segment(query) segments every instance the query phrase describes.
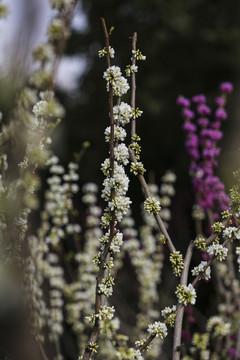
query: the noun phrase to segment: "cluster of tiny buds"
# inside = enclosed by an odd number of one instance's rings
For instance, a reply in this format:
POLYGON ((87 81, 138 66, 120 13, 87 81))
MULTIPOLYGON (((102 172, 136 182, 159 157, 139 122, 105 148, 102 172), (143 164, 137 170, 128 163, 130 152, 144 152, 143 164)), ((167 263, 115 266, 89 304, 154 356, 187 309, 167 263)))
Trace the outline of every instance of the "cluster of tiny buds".
POLYGON ((194 267, 191 271, 193 276, 196 276, 201 275, 201 279, 202 278, 206 280, 209 280, 211 277, 211 271, 210 267, 207 267, 207 261, 201 261, 201 262, 198 266, 194 267))
POLYGON ((152 335, 157 336, 155 337, 160 337, 162 339, 166 337, 167 335, 167 326, 163 323, 159 321, 157 323, 157 321, 152 324, 148 325, 148 329, 147 331, 152 335))
POLYGON ((137 60, 146 60, 146 56, 142 54, 140 50, 138 49, 136 50, 132 50, 132 59, 135 58, 137 60))
POLYGON ((161 315, 166 319, 168 324, 172 327, 174 327, 176 315, 176 305, 174 305, 170 308, 171 307, 166 307, 161 311, 161 315))
POLYGON ((207 323, 207 328, 208 332, 213 332, 213 337, 217 337, 222 338, 220 337, 225 336, 230 333, 231 326, 230 323, 225 322, 223 318, 219 316, 211 316, 207 323))
POLYGON ((144 202, 144 210, 149 214, 153 215, 158 214, 161 208, 160 206, 160 202, 152 197, 148 197, 144 202))
POLYGON ((205 250, 206 248, 206 239, 202 236, 198 236, 195 241, 195 245, 197 249, 201 250, 205 250))
POLYGON ((227 257, 228 249, 222 245, 218 244, 213 244, 207 248, 207 253, 210 255, 214 255, 219 261, 223 261, 227 257))
POLYGON ((192 284, 186 285, 180 285, 180 283, 177 287, 176 292, 175 292, 177 296, 179 303, 181 303, 185 306, 190 303, 193 305, 195 304, 196 300, 196 291, 192 284))
MULTIPOLYGON (((100 59, 101 58, 107 55, 107 50, 105 46, 103 49, 98 51, 98 55, 100 59)), ((109 48, 109 55, 112 59, 113 57, 114 59, 115 51, 110 45, 109 48)))
POLYGON ((170 257, 170 261, 172 265, 174 275, 179 276, 180 276, 184 265, 182 253, 181 255, 180 251, 175 251, 171 253, 170 257))
POLYGON ((115 311, 114 307, 113 306, 111 307, 105 305, 101 307, 100 311, 96 314, 90 315, 91 316, 86 316, 86 318, 90 323, 94 323, 96 318, 98 318, 100 320, 111 320, 113 318, 115 311))
POLYGON ((138 66, 137 66, 133 64, 134 65, 127 65, 125 70, 127 78, 128 77, 130 77, 132 73, 136 73, 138 70, 138 66))

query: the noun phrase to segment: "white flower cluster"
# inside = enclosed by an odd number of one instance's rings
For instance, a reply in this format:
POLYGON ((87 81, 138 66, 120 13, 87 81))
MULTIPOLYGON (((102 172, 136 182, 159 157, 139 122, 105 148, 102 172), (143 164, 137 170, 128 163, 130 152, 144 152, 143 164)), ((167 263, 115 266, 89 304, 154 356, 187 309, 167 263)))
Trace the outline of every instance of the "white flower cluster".
MULTIPOLYGON (((48 164, 51 165, 49 170, 52 175, 48 180, 50 188, 46 193, 46 200, 45 211, 48 216, 51 216, 53 224, 58 226, 69 225, 68 211, 72 206, 72 194, 78 192, 79 188, 77 184, 71 183, 78 180, 79 176, 76 172, 78 167, 76 163, 73 170, 73 165, 70 162, 69 168, 69 172, 66 174, 64 174, 65 170, 62 166, 57 164, 58 160, 57 157, 52 157, 54 158, 49 159, 48 164), (61 179, 61 174, 63 176, 61 179)), ((51 242, 55 236, 50 236, 46 240, 51 242)))
MULTIPOLYGON (((123 234, 118 231, 116 235, 114 235, 111 243, 110 250, 113 254, 116 253, 120 252, 120 247, 122 246, 123 242, 123 234)), ((103 235, 100 240, 100 241, 102 245, 101 250, 103 250, 105 245, 109 240, 109 231, 103 235)))
POLYGON ((120 252, 120 248, 123 244, 123 234, 119 232, 113 237, 113 239, 110 247, 110 251, 113 253, 115 253, 120 252))
POLYGON ((207 262, 205 261, 201 261, 201 262, 198 266, 194 267, 191 271, 193 276, 198 276, 200 274, 202 279, 203 277, 205 280, 209 280, 211 277, 211 271, 210 266, 205 270, 206 265, 207 267, 207 262))
POLYGON ((193 305, 195 304, 196 300, 196 291, 192 284, 187 285, 180 285, 180 283, 177 287, 176 292, 175 292, 178 298, 178 301, 181 303, 185 306, 187 306, 188 303, 190 303, 193 305))
MULTIPOLYGON (((108 227, 112 218, 111 214, 113 211, 117 222, 121 221, 126 213, 131 203, 130 199, 126 195, 130 181, 125 173, 124 165, 128 164, 129 154, 127 146, 121 142, 114 147, 114 158, 115 158, 113 171, 114 175, 111 177, 112 170, 110 166, 110 159, 108 158, 102 163, 101 168, 106 177, 103 183, 102 197, 108 202, 108 207, 106 208, 101 220, 101 225, 104 229, 108 227), (114 196, 112 197, 113 192, 114 196)), ((123 126, 127 123, 126 118, 130 122, 131 107, 125 103, 121 103, 119 106, 115 106, 113 110, 115 111, 114 119, 115 123, 119 123, 123 126)), ((114 130, 115 140, 117 136, 118 141, 124 141, 126 132, 122 127, 115 125, 114 130)), ((105 130, 105 135, 109 140, 111 131, 109 127, 105 130)), ((116 251, 118 248, 117 244, 116 251)))
MULTIPOLYGON (((98 51, 98 55, 100 59, 101 58, 105 56, 106 56, 107 52, 106 47, 102 48, 104 49, 98 51)), ((115 52, 115 51, 110 45, 109 48, 109 54, 111 58, 114 58, 115 52)))
POLYGON ((228 249, 222 245, 218 244, 213 244, 207 248, 207 253, 210 255, 214 255, 220 261, 225 260, 226 256, 227 258, 228 249))
POLYGON ((176 312, 176 305, 174 305, 170 308, 171 307, 166 307, 161 311, 161 315, 166 319, 168 316, 174 312, 176 312))
POLYGON ((37 116, 35 117, 44 117, 48 115, 48 105, 47 101, 44 101, 42 100, 40 101, 34 105, 33 109, 33 113, 37 116))
POLYGON ((98 289, 99 294, 103 294, 104 295, 107 297, 111 296, 113 292, 113 287, 112 287, 114 284, 114 279, 110 275, 105 278, 104 278, 102 282, 99 286, 99 291, 98 289))
POLYGON ((82 188, 84 195, 83 197, 85 201, 84 203, 86 207, 85 213, 86 215, 86 219, 83 236, 84 238, 84 251, 76 253, 74 257, 74 261, 77 265, 75 281, 65 286, 65 294, 67 302, 65 307, 66 311, 66 321, 71 327, 79 342, 80 349, 84 348, 86 339, 81 337, 82 334, 86 325, 82 320, 86 316, 92 312, 92 299, 94 298, 96 290, 96 278, 98 269, 92 259, 95 256, 98 262, 96 254, 99 249, 99 239, 102 235, 102 231, 100 228, 100 217, 102 213, 102 209, 96 205, 98 188, 96 184, 92 183, 86 183, 82 188))
POLYGON ((100 320, 111 320, 113 318, 115 311, 114 306, 110 307, 105 305, 104 306, 103 305, 98 313, 98 314, 91 315, 86 317, 87 320, 91 323, 92 323, 96 320, 94 319, 97 318, 100 320))
POLYGON ((132 110, 131 106, 126 103, 122 102, 121 101, 120 105, 115 105, 113 108, 114 120, 120 124, 120 125, 125 126, 128 122, 129 124, 131 117, 132 119, 132 110))
MULTIPOLYGON (((49 328, 49 336, 51 340, 58 341, 59 337, 63 331, 63 293, 66 285, 63 272, 63 268, 59 265, 59 257, 55 250, 56 246, 59 246, 61 241, 68 232, 68 227, 71 227, 70 233, 78 233, 82 230, 79 224, 69 224, 69 211, 73 208, 72 201, 73 193, 78 190, 77 184, 71 184, 64 181, 64 169, 58 163, 58 157, 52 156, 48 161, 51 176, 48 180, 49 188, 45 194, 45 205, 44 210, 41 215, 42 222, 37 232, 38 236, 31 236, 29 239, 29 248, 31 251, 31 256, 29 259, 29 266, 31 266, 31 274, 37 280, 31 279, 32 282, 37 281, 35 288, 40 292, 37 294, 30 294, 37 310, 36 304, 38 303, 38 312, 41 317, 35 324, 35 328, 41 331, 42 324, 47 324, 49 328), (41 296, 41 287, 44 281, 48 281, 49 293, 49 303, 47 308, 41 296), (37 271, 38 276, 34 276, 37 271)), ((70 162, 68 174, 70 182, 78 179, 78 174, 75 172, 78 168, 77 164, 70 162)))
MULTIPOLYGON (((123 127, 115 126, 114 129, 114 141, 124 141, 127 134, 126 133, 125 129, 121 128, 123 127)), ((111 141, 110 140, 111 129, 110 126, 106 128, 105 133, 105 141, 107 142, 111 141)))
POLYGON ((163 195, 174 196, 175 194, 175 190, 172 184, 168 183, 163 183, 161 186, 160 191, 161 195, 163 195))
POLYGON ((138 48, 138 50, 132 50, 133 58, 132 56, 132 60, 134 58, 136 58, 136 60, 146 60, 146 56, 144 54, 143 56, 141 52, 138 48))
POLYGON ((85 193, 82 197, 83 204, 84 203, 88 205, 93 205, 96 203, 97 199, 97 198, 96 194, 98 190, 98 186, 94 183, 87 183, 82 187, 82 191, 85 193))
POLYGON ((166 337, 167 335, 167 328, 165 324, 161 322, 157 321, 152 324, 148 325, 148 330, 147 330, 151 335, 155 335, 156 337, 160 337, 162 339, 166 337))
POLYGON ((45 93, 42 93, 41 95, 42 99, 37 103, 34 106, 32 110, 37 119, 42 117, 44 118, 49 117, 62 117, 64 114, 64 108, 55 100, 46 101, 45 98, 45 93))
POLYGON ((224 322, 223 318, 219 316, 213 316, 208 320, 207 325, 207 330, 210 331, 208 332, 213 331, 213 336, 216 337, 221 337, 225 336, 229 334, 231 329, 231 324, 226 322, 224 322))
POLYGON ((140 351, 133 348, 120 348, 116 353, 118 359, 121 360, 143 360, 143 358, 140 351))
POLYGON ((235 227, 228 227, 223 230, 223 236, 224 238, 228 238, 234 240, 232 239, 236 239, 240 240, 240 229, 239 229, 235 227))
POLYGON ((133 64, 134 65, 128 65, 126 68, 125 73, 126 71, 126 76, 129 77, 130 77, 132 73, 136 73, 138 70, 138 66, 137 66, 133 64))
POLYGON ((156 214, 160 211, 161 207, 160 206, 160 202, 154 198, 152 197, 148 197, 144 202, 144 210, 149 214, 156 214))
POLYGON ((176 181, 176 174, 170 170, 167 170, 164 175, 163 175, 161 179, 163 181, 161 182, 168 183, 175 183, 176 181))
POLYGON ((125 144, 121 143, 122 144, 117 145, 114 150, 114 154, 115 158, 119 164, 127 165, 129 161, 129 154, 127 146, 125 144))
POLYGON ((105 178, 104 183, 103 181, 104 188, 102 192, 102 197, 107 201, 109 201, 111 196, 111 189, 115 189, 115 195, 119 197, 119 196, 123 196, 127 193, 129 183, 129 179, 125 173, 123 167, 118 165, 115 169, 115 173, 113 178, 105 178))
POLYGON ((122 75, 120 68, 117 66, 113 65, 108 68, 104 73, 103 78, 106 79, 107 83, 107 91, 109 91, 110 87, 111 86, 113 90, 113 95, 121 97, 122 95, 126 94, 130 87, 126 79, 122 75))
POLYGON ((115 196, 115 198, 111 201, 109 201, 108 205, 108 209, 112 210, 110 211, 115 211, 116 220, 119 222, 120 222, 125 214, 126 214, 129 207, 132 202, 131 201, 129 197, 123 196, 115 196))
POLYGON ((204 220, 205 218, 205 214, 203 208, 198 204, 194 204, 192 210, 192 216, 194 220, 204 220))

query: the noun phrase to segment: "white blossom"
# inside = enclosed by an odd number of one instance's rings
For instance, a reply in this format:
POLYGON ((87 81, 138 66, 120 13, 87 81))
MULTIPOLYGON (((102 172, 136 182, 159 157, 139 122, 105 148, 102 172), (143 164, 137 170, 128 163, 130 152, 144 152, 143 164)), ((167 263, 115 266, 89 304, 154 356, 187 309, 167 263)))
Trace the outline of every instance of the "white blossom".
POLYGON ((217 259, 221 261, 225 259, 227 257, 228 249, 219 244, 213 244, 207 248, 207 251, 209 255, 213 255, 217 257, 217 259))
POLYGON ((147 330, 151 335, 155 335, 156 337, 160 337, 162 339, 166 337, 167 335, 167 328, 165 324, 161 322, 157 322, 157 321, 152 324, 148 325, 148 330, 147 330))
POLYGON ((128 122, 129 124, 131 117, 132 119, 132 110, 131 106, 126 103, 122 102, 120 104, 113 107, 114 120, 119 122, 121 124, 119 125, 125 126, 128 122))
POLYGON ((120 164, 127 165, 129 161, 129 154, 127 146, 124 144, 119 144, 114 150, 114 154, 115 158, 120 164))
POLYGON ((209 280, 211 277, 211 271, 210 266, 205 270, 206 265, 207 267, 207 261, 201 261, 201 262, 198 266, 194 267, 191 271, 193 276, 198 276, 200 274, 204 279, 209 280))

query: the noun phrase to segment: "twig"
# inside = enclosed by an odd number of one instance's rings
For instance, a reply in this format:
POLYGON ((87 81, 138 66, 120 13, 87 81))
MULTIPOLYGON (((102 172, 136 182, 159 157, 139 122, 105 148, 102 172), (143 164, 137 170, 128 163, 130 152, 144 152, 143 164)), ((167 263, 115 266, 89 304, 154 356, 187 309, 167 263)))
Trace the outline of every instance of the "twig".
MULTIPOLYGON (((115 209, 111 213, 111 217, 109 233, 109 240, 105 246, 100 258, 100 262, 99 269, 96 280, 95 303, 95 314, 98 314, 101 308, 103 295, 99 293, 99 285, 101 284, 105 274, 105 267, 104 267, 114 235, 116 234, 115 225, 115 209)), ((114 176, 114 127, 113 104, 113 90, 111 84, 109 86, 109 98, 110 126, 111 130, 110 137, 110 145, 109 143, 110 151, 110 177, 113 178, 114 176)), ((100 332, 100 327, 99 320, 96 316, 95 322, 84 352, 83 360, 88 360, 92 352, 91 343, 96 343, 98 336, 100 332)), ((105 19, 101 18, 104 33, 105 37, 105 42, 107 62, 107 66, 110 67, 109 41, 109 35, 106 26, 105 19)), ((111 189, 110 201, 113 201, 115 197, 115 191, 113 187, 111 189)))
MULTIPOLYGON (((154 214, 154 216, 156 220, 158 226, 163 235, 165 236, 166 240, 168 246, 170 251, 173 252, 177 250, 173 244, 173 243, 161 218, 159 214, 154 214)), ((143 175, 142 174, 138 174, 138 178, 144 191, 145 197, 150 197, 152 196, 150 192, 149 188, 143 175)), ((136 159, 135 155, 132 149, 129 146, 129 152, 131 160, 136 163, 137 162, 136 159)))
MULTIPOLYGON (((178 303, 177 307, 177 311, 176 315, 174 332, 173 353, 173 360, 180 360, 181 344, 181 336, 182 326, 184 311, 184 305, 180 303, 178 303)), ((185 257, 184 262, 184 267, 182 272, 180 284, 183 285, 187 285, 188 273, 194 247, 194 241, 190 241, 185 257)))
MULTIPOLYGON (((217 256, 213 256, 207 263, 207 264, 204 269, 203 272, 205 272, 210 265, 215 261, 216 257, 217 256)), ((197 283, 201 278, 202 277, 202 273, 200 273, 194 280, 192 283, 193 287, 195 287, 197 283)), ((230 240, 229 238, 221 245, 226 246, 230 240)))
POLYGON ((39 346, 41 354, 44 360, 48 360, 48 359, 45 352, 43 347, 40 341, 38 341, 39 346))

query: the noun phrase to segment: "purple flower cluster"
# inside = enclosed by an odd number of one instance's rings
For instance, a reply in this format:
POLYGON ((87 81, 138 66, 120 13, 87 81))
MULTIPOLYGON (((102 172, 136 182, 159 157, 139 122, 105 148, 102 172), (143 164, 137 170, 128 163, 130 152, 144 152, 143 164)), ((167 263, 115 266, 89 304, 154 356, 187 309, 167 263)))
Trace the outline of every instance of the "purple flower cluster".
POLYGON ((221 128, 222 121, 227 120, 227 113, 225 109, 227 95, 233 91, 233 85, 228 82, 220 84, 220 89, 221 95, 215 99, 217 107, 214 113, 211 108, 206 103, 206 97, 202 94, 193 96, 192 101, 180 95, 177 100, 177 105, 182 106, 182 115, 185 121, 183 125, 183 129, 186 134, 185 146, 191 159, 190 172, 191 177, 198 204, 205 210, 211 209, 214 212, 228 209, 229 199, 224 190, 224 186, 218 177, 213 173, 218 164, 217 158, 220 153, 221 149, 217 146, 223 135, 221 128), (190 109, 191 103, 195 106, 195 111, 190 109), (214 118, 210 121, 209 117, 212 113, 214 118), (196 118, 194 122, 192 120, 196 118))

